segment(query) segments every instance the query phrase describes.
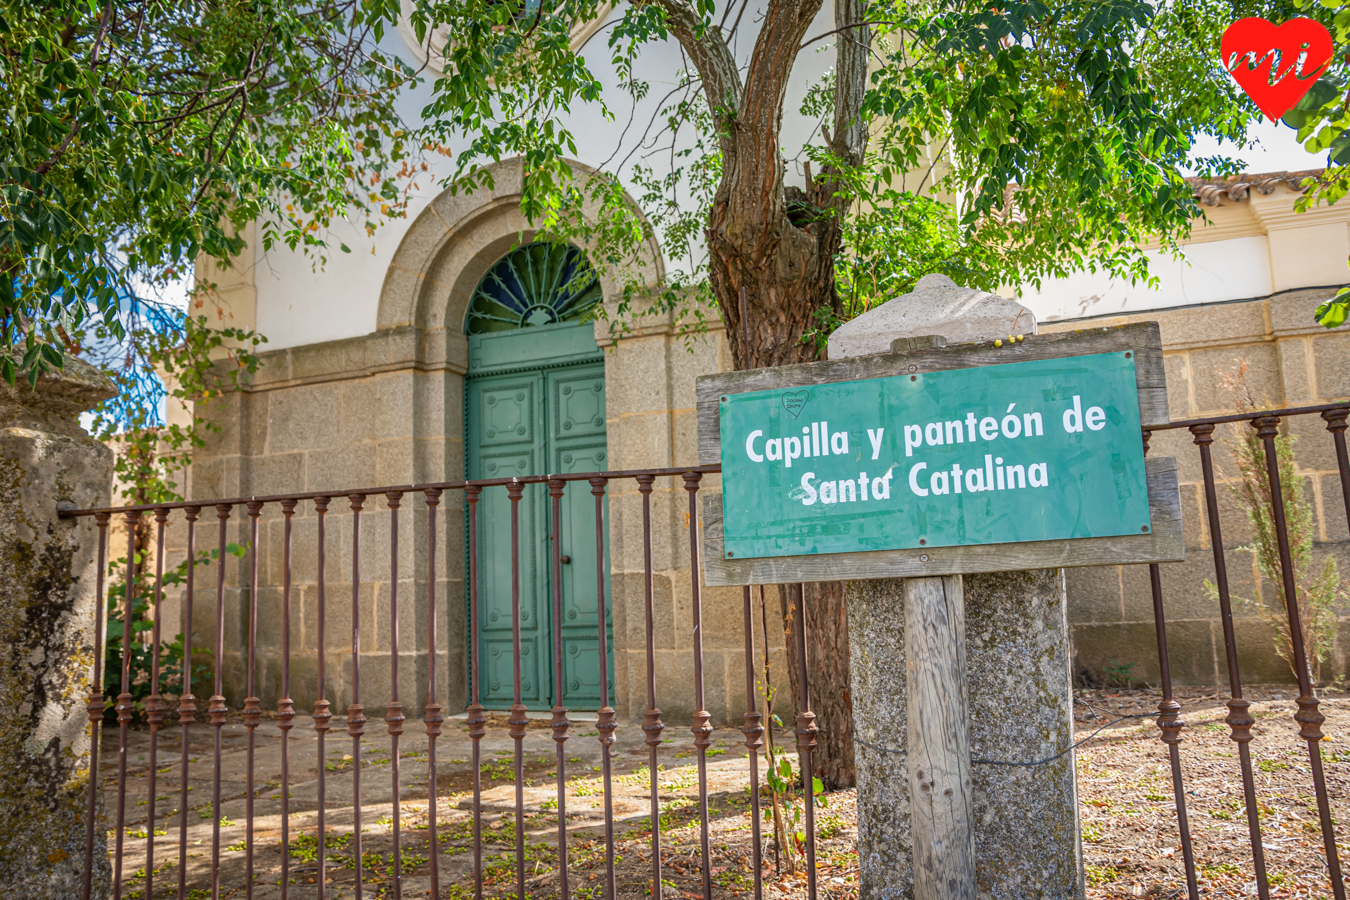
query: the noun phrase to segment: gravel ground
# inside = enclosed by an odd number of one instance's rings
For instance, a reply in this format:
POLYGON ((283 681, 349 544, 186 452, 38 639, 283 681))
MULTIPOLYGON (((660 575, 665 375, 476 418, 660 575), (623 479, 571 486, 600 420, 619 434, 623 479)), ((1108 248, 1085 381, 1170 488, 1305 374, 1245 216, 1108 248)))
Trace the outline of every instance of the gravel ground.
MULTIPOLYGON (((1185 896, 1185 880, 1167 756, 1151 718, 1115 720, 1156 710, 1157 694, 1143 691, 1079 691, 1076 722, 1080 740, 1103 728, 1076 752, 1089 898, 1185 896)), ((1272 897, 1330 896, 1304 744, 1297 739, 1292 688, 1259 686, 1246 690, 1257 722, 1252 750, 1272 897)), ((1189 690, 1178 695, 1187 724, 1182 751, 1188 806, 1202 895, 1256 896, 1236 748, 1223 721, 1225 696, 1189 690)), ((740 732, 718 728, 707 761, 712 879, 717 896, 750 895, 752 880, 748 766, 740 732)), ((670 726, 659 752, 664 900, 702 897, 697 762, 686 726, 670 726)), ((604 808, 599 745, 593 724, 576 717, 566 752, 569 893, 586 900, 605 897, 604 808)), ((650 773, 640 723, 623 723, 613 750, 616 883, 620 897, 651 896, 650 773)), ((470 741, 462 724, 450 721, 438 745, 438 834, 442 895, 460 900, 473 896, 470 741)), ((494 716, 482 744, 484 896, 514 896, 516 832, 512 742, 502 716, 494 716)), ((524 740, 526 892, 540 898, 559 895, 554 742, 544 720, 537 720, 524 740)), ((393 897, 391 740, 372 717, 361 749, 363 896, 393 897)), ((317 747, 310 720, 297 717, 290 741, 290 877, 293 896, 317 896, 317 747)), ((353 898, 355 877, 352 741, 336 718, 325 749, 328 898, 353 898)), ((273 721, 264 721, 255 735, 254 898, 281 898, 280 733, 273 721)), ((411 720, 399 746, 403 897, 430 895, 426 738, 411 720)), ((234 720, 222 728, 220 849, 222 897, 243 897, 246 874, 246 729, 234 720)), ((189 898, 209 898, 213 835, 211 726, 196 725, 189 744, 186 881, 189 898)), ((855 793, 830 793, 818 813, 818 884, 822 896, 842 899, 857 896, 855 793)), ((155 897, 177 896, 181 730, 171 726, 160 733, 156 778, 155 897)), ((149 733, 135 728, 129 733, 124 896, 144 898, 149 733)), ((1331 691, 1325 698, 1324 757, 1334 816, 1339 823, 1350 814, 1350 699, 1331 691)), ((796 849, 777 847, 765 825, 766 896, 805 897, 804 863, 796 849)), ((101 767, 113 799, 116 781, 117 730, 105 732, 101 767)))

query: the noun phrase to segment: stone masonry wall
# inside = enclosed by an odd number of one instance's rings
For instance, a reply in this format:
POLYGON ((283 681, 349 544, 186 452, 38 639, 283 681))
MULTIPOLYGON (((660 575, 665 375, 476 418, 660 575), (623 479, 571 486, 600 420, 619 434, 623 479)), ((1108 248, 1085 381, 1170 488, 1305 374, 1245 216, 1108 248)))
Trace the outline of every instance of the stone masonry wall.
MULTIPOLYGON (((270 352, 249 390, 199 408, 221 427, 193 462, 186 495, 199 500, 456 480, 463 477, 462 381, 467 368, 465 340, 405 325, 354 339, 270 352)), ((651 325, 605 348, 609 467, 618 470, 695 463, 694 377, 730 364, 718 330, 688 344, 667 325, 651 325)), ((693 712, 692 595, 689 578, 688 497, 681 479, 658 480, 652 498, 654 591, 658 704, 669 722, 688 721, 693 712)), ((640 716, 647 703, 641 496, 629 480, 612 484, 609 509, 616 708, 622 717, 640 716)), ((468 688, 463 493, 449 490, 442 499, 436 538, 440 700, 450 714, 464 709, 468 688)), ((389 510, 383 495, 366 498, 361 518, 361 699, 369 716, 380 715, 389 694, 389 510)), ((406 496, 399 519, 400 697, 407 715, 419 714, 425 701, 427 517, 422 497, 406 496)), ((352 613, 352 517, 346 496, 334 496, 327 517, 326 626, 328 698, 339 715, 350 700, 352 613)), ((717 722, 739 723, 745 710, 742 598, 737 588, 703 591, 705 704, 717 722)), ((302 714, 310 711, 316 695, 317 629, 316 517, 312 502, 301 501, 293 521, 291 694, 302 714)), ((283 520, 278 504, 268 504, 259 520, 258 691, 266 709, 274 706, 280 687, 283 520)), ((245 694, 249 559, 226 558, 223 662, 226 698, 236 709, 245 694)), ((193 613, 195 646, 210 648, 215 636, 216 568, 198 568, 193 613)), ((166 540, 166 569, 186 558, 186 528, 176 512, 166 540)), ((786 678, 776 591, 768 602, 774 672, 786 678)), ((218 546, 217 510, 208 506, 201 511, 196 541, 198 553, 218 546)), ((244 545, 250 537, 246 510, 238 505, 226 525, 227 540, 244 545)), ((166 622, 181 622, 181 597, 166 600, 166 622)), ((193 679, 198 698, 210 694, 209 671, 193 679)), ((703 486, 715 490, 719 480, 711 475, 703 486)))
MULTIPOLYGON (((1172 421, 1235 412, 1231 396, 1221 388, 1221 374, 1247 361, 1246 381, 1256 398, 1272 407, 1296 407, 1350 398, 1350 330, 1327 331, 1313 321, 1313 309, 1334 290, 1289 291, 1262 299, 1041 325, 1042 332, 1150 320, 1159 321, 1164 349, 1172 421)), ((1154 433, 1149 454, 1178 458, 1188 560, 1161 566, 1173 678, 1181 684, 1226 684, 1226 670, 1218 608, 1202 587, 1214 574, 1198 451, 1187 429, 1154 433)), ((1075 649, 1075 671, 1099 679, 1105 666, 1129 663, 1132 678, 1156 682, 1158 671, 1148 570, 1145 565, 1068 570, 1069 615, 1075 649)), ((1315 516, 1314 564, 1334 555, 1346 584, 1350 586, 1350 547, 1333 443, 1320 416, 1293 417, 1286 426, 1297 438, 1294 451, 1315 516)), ((1238 472, 1224 441, 1241 426, 1219 426, 1213 447, 1227 566, 1233 598, 1255 597, 1258 579, 1253 552, 1241 549, 1252 537, 1246 516, 1230 485, 1238 472)), ((1235 598, 1235 626, 1242 675, 1245 682, 1286 682, 1294 679, 1289 668, 1275 653, 1273 630, 1235 598)), ((1341 609, 1341 632, 1323 678, 1342 677, 1350 672, 1350 609, 1341 609)), ((1271 584, 1260 587, 1266 602, 1279 603, 1271 584)))
MULTIPOLYGON (((199 454, 188 479, 188 497, 202 499, 440 481, 462 478, 462 379, 467 367, 463 346, 414 326, 398 326, 362 338, 270 352, 251 389, 205 408, 222 429, 199 454)), ((1294 406, 1350 397, 1350 334, 1321 330, 1311 313, 1327 291, 1297 291, 1257 300, 1042 325, 1042 331, 1155 319, 1162 327, 1173 420, 1233 411, 1219 374, 1247 360, 1249 386, 1273 406, 1294 406)), ((610 468, 679 466, 695 460, 694 377, 731 366, 720 329, 691 343, 658 323, 605 346, 610 468)), ((1155 433, 1151 453, 1178 457, 1185 503, 1188 561, 1162 567, 1174 674, 1179 683, 1221 683, 1224 663, 1217 610, 1201 586, 1213 573, 1198 459, 1189 432, 1155 433)), ((1127 664, 1134 679, 1157 679, 1151 601, 1145 566, 1069 570, 1069 610, 1077 672, 1099 679, 1105 666, 1127 664)), ((661 479, 652 496, 658 704, 672 722, 694 712, 688 496, 680 479, 661 479)), ((616 706, 622 716, 639 716, 646 703, 641 496, 631 480, 611 486, 610 524, 616 706)), ((362 701, 376 715, 389 694, 389 512, 384 497, 369 497, 362 515, 361 603, 362 701)), ((459 492, 444 497, 437 537, 439 663, 447 709, 462 710, 467 692, 463 509, 459 492)), ((425 698, 427 521, 423 502, 409 497, 400 516, 401 686, 405 708, 419 710, 425 698)), ((741 592, 723 588, 703 590, 705 703, 717 722, 737 723, 745 704, 741 592)), ((334 497, 328 514, 327 609, 328 696, 337 712, 346 708, 351 662, 351 514, 346 497, 334 497)), ((310 502, 302 502, 294 518, 292 694, 302 712, 313 707, 317 653, 316 517, 310 502)), ((1350 578, 1350 548, 1331 443, 1319 417, 1292 422, 1298 460, 1317 515, 1316 559, 1332 553, 1350 578)), ((282 519, 277 505, 269 505, 259 522, 259 693, 267 706, 279 691, 282 519)), ((226 562, 224 656, 226 695, 237 708, 244 694, 248 559, 226 562)), ((1245 680, 1289 681, 1268 626, 1239 603, 1237 631, 1245 680)), ((1233 595, 1253 597, 1256 578, 1245 516, 1226 483, 1219 489, 1233 595)), ((209 648, 214 639, 216 569, 198 569, 193 629, 197 646, 209 648)), ((769 633, 775 677, 786 673, 776 591, 769 592, 769 633)), ((186 531, 178 514, 166 540, 166 568, 184 558, 186 531)), ((217 546, 216 510, 203 508, 197 531, 198 552, 217 546)), ((1339 639, 1330 668, 1332 678, 1350 672, 1349 630, 1339 639)), ((238 506, 226 527, 229 542, 248 542, 247 513, 238 506)), ((1228 452, 1216 441, 1215 454, 1221 480, 1236 474, 1228 452)), ((178 622, 182 602, 171 595, 165 606, 166 622, 178 622)), ((198 697, 210 696, 201 673, 193 686, 198 697)), ((718 476, 707 476, 703 487, 717 489, 718 476)), ((110 559, 126 553, 114 543, 110 559)))

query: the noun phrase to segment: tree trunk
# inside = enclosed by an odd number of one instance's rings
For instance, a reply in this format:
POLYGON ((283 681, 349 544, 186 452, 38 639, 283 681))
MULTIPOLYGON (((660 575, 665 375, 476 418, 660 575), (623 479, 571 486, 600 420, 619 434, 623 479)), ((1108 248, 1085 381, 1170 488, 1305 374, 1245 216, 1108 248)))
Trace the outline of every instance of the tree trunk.
MULTIPOLYGON (((771 0, 743 78, 719 28, 704 28, 691 6, 678 0, 644 0, 662 6, 668 26, 696 66, 718 136, 723 171, 708 219, 709 278, 725 325, 737 370, 815 361, 816 346, 802 341, 822 309, 839 310, 833 262, 842 245, 842 222, 851 202, 839 173, 828 169, 812 180, 808 171, 803 196, 806 215, 790 215, 780 134, 788 83, 805 35, 824 0, 771 0), (740 313, 744 291, 745 317, 740 313)), ((854 771, 846 615, 841 583, 808 585, 805 596, 809 681, 820 734, 814 760, 823 782, 833 788, 853 785, 854 771)), ((863 0, 834 0, 834 17, 837 24, 834 111, 823 138, 831 157, 849 168, 862 164, 868 125, 861 115, 870 40, 863 0)), ((794 687, 800 677, 795 660, 789 666, 794 687)), ((782 599, 800 587, 779 588, 782 599)))
POLYGON ((855 784, 855 764, 852 734, 852 698, 850 690, 850 665, 846 606, 842 582, 778 585, 785 629, 785 637, 791 660, 789 673, 794 709, 799 696, 800 668, 795 656, 795 593, 804 590, 803 605, 806 617, 807 671, 810 704, 818 726, 817 747, 812 756, 816 775, 829 790, 851 787, 855 784))

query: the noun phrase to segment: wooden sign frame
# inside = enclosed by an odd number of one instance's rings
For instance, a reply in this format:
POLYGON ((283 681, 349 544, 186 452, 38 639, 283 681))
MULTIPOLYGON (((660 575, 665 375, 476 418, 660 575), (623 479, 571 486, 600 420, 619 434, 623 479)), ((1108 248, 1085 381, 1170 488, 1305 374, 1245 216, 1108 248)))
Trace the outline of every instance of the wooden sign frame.
MULTIPOLYGON (((737 559, 724 558, 722 492, 705 492, 702 504, 704 582, 711 586, 722 586, 903 577, 924 577, 966 573, 1180 561, 1185 558, 1180 498, 1175 458, 1162 457, 1145 459, 1151 526, 1148 534, 1045 541, 737 559)), ((1027 337, 1020 341, 987 342, 920 349, 790 366, 700 376, 697 380, 698 455, 701 466, 721 463, 719 398, 727 394, 803 387, 840 382, 1123 351, 1134 351, 1141 427, 1168 423, 1169 412, 1159 327, 1152 322, 1027 337)))

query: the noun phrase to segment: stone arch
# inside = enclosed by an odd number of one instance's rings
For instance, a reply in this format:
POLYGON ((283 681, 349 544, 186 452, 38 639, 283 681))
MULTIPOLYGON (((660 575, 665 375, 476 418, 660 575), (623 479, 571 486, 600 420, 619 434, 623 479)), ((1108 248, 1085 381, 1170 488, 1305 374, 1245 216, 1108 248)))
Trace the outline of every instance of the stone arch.
MULTIPOLYGON (((464 360, 467 348, 462 326, 473 290, 489 268, 519 242, 530 240, 538 233, 520 211, 523 166, 519 160, 509 160, 487 167, 494 186, 457 194, 443 192, 418 215, 400 243, 386 273, 379 300, 377 326, 380 331, 414 326, 420 331, 443 335, 445 357, 452 362, 464 360)), ((618 301, 621 287, 609 273, 601 277, 605 303, 612 309, 618 301)), ((658 282, 663 274, 658 248, 651 246, 650 258, 656 261, 641 273, 648 284, 658 282)), ((581 175, 594 170, 575 161, 569 163, 581 175)))

